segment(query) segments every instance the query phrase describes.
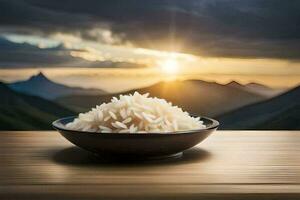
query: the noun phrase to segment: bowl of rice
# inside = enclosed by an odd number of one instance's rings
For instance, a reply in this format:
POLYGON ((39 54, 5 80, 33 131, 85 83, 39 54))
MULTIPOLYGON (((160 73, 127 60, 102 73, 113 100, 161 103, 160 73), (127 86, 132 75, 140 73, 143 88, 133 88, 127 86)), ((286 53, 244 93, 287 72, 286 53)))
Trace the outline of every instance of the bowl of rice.
POLYGON ((68 117, 57 120, 52 123, 53 127, 60 132, 61 135, 77 146, 102 156, 109 157, 160 157, 178 155, 185 150, 190 148, 198 144, 216 130, 219 124, 216 120, 205 117, 192 116, 187 112, 167 101, 156 97, 149 97, 149 94, 140 94, 136 91, 134 94, 124 95, 120 95, 119 98, 113 97, 111 102, 101 104, 85 113, 81 113, 77 116, 68 117))

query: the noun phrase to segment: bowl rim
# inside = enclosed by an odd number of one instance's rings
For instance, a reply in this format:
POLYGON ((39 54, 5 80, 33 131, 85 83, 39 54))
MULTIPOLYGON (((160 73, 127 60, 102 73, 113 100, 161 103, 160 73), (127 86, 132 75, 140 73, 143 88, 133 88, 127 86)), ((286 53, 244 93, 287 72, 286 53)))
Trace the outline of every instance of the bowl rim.
MULTIPOLYGON (((195 129, 184 131, 163 132, 157 132, 137 133, 107 133, 97 132, 85 131, 69 129, 65 127, 63 123, 61 123, 62 120, 66 120, 68 119, 75 118, 78 116, 70 116, 66 117, 60 118, 52 122, 52 127, 57 130, 60 131, 64 131, 76 133, 94 134, 103 135, 178 135, 192 133, 198 133, 206 130, 210 130, 218 128, 220 124, 217 120, 208 117, 202 116, 201 115, 200 119, 203 118, 212 122, 211 125, 205 128, 199 129, 195 129)), ((197 117, 196 115, 192 115, 193 117, 197 117)))

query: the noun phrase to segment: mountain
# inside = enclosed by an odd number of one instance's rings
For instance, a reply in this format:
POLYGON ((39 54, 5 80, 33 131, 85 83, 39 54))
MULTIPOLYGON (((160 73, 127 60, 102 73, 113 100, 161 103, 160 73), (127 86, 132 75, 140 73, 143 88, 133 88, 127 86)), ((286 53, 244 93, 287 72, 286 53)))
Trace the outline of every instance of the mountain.
MULTIPOLYGON (((150 93, 150 96, 154 96, 165 99, 172 102, 174 104, 179 106, 192 113, 200 115, 215 116, 229 111, 245 105, 264 100, 263 96, 248 92, 243 90, 222 85, 212 82, 208 82, 197 80, 187 80, 185 81, 181 81, 161 82, 145 88, 124 92, 123 94, 133 93, 135 91, 142 93, 150 93)), ((61 104, 80 111, 85 111, 96 105, 109 101, 113 96, 117 96, 120 94, 116 94, 112 95, 104 95, 100 96, 84 95, 70 95, 55 100, 61 104)))
POLYGON ((300 90, 300 86, 285 93, 268 100, 250 105, 241 108, 231 112, 229 112, 218 117, 217 117, 221 124, 221 129, 280 129, 291 130, 300 129, 300 90))
POLYGON ((236 88, 249 92, 260 95, 264 96, 268 98, 270 98, 279 95, 279 94, 284 92, 284 89, 276 89, 257 83, 249 83, 245 85, 239 83, 235 81, 232 81, 227 84, 226 85, 230 87, 236 88))
POLYGON ((98 89, 86 89, 78 87, 70 87, 60 84, 54 82, 48 79, 44 74, 40 72, 40 73, 36 75, 29 78, 28 80, 22 81, 17 82, 9 84, 9 87, 14 90, 20 92, 45 98, 50 100, 66 95, 72 95, 76 94, 89 95, 93 94, 96 95, 105 94, 107 93, 102 90, 98 89))
POLYGON ((244 86, 248 89, 248 91, 256 92, 255 93, 263 95, 269 97, 273 97, 278 95, 284 92, 287 89, 277 89, 271 88, 267 86, 261 84, 255 83, 249 83, 244 86))
POLYGON ((51 129, 51 122, 58 118, 66 116, 74 115, 75 113, 55 103, 36 96, 32 96, 16 92, 12 90, 5 84, 0 82, 0 92, 1 96, 0 101, 0 130, 42 130, 51 129))

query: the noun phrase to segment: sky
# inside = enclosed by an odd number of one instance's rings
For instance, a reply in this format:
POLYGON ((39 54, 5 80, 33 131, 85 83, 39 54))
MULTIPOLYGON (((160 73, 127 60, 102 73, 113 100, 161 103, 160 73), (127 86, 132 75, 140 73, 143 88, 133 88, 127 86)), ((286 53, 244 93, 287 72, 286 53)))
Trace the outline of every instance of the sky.
POLYGON ((170 78, 193 78, 204 79, 224 83, 233 79, 243 83, 252 82, 257 82, 276 87, 291 87, 300 84, 300 1, 294 0, 285 1, 277 0, 153 0, 146 1, 134 0, 83 0, 0 0, 0 80, 11 81, 23 79, 41 70, 55 80, 71 85, 79 85, 83 83, 77 80, 86 79, 84 87, 105 87, 109 90, 137 87, 170 78))

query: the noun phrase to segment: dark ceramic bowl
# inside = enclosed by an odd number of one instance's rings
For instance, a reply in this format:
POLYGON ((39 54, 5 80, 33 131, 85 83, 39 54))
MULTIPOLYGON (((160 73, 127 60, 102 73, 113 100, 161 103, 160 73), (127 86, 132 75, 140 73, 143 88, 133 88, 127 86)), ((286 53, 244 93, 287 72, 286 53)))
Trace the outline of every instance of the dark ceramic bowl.
POLYGON ((53 127, 60 132, 60 134, 72 143, 79 147, 97 154, 104 157, 132 157, 141 158, 160 157, 177 155, 183 151, 196 145, 202 141, 218 128, 219 124, 218 121, 205 117, 201 117, 201 119, 207 127, 204 129, 185 131, 172 132, 168 133, 99 133, 71 130, 66 128, 64 125, 74 120, 75 116, 60 119, 53 122, 53 127))

